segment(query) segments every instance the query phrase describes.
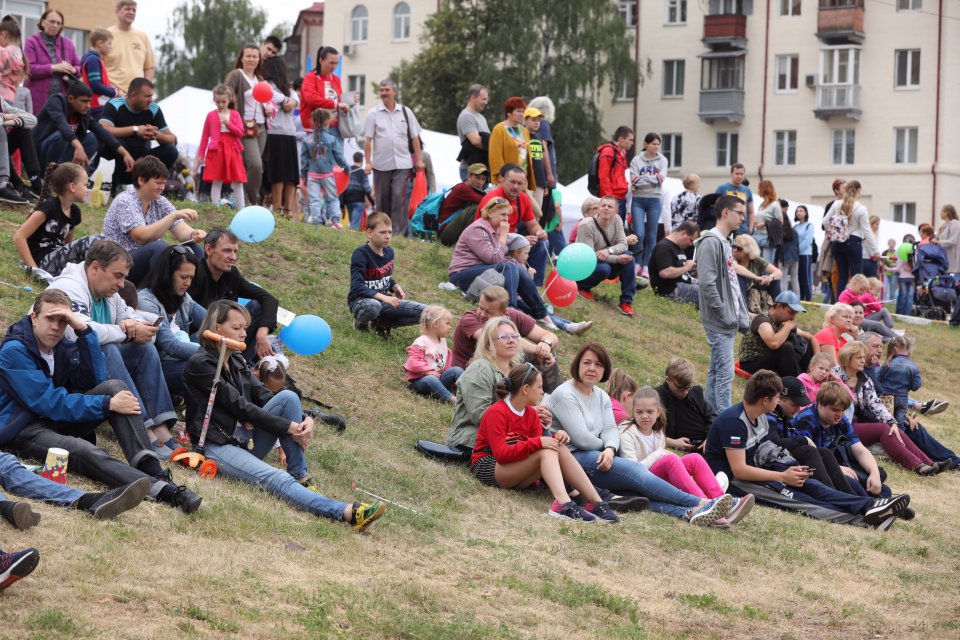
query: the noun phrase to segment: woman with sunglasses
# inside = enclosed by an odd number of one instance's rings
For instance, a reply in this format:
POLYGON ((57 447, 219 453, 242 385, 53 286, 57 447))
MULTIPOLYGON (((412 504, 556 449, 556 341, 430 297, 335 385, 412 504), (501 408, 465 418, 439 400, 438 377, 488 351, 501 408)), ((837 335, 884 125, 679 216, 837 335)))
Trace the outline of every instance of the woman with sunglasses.
POLYGON ((497 395, 502 398, 486 410, 481 420, 471 462, 471 473, 485 485, 509 489, 523 489, 531 487, 542 479, 552 493, 554 500, 547 514, 554 518, 591 523, 599 521, 617 523, 619 519, 602 499, 566 446, 570 438, 562 429, 545 436, 544 431, 550 423, 542 423, 535 407, 543 395, 543 381, 540 373, 534 365, 527 363, 513 367, 497 387, 497 395), (585 502, 583 508, 572 500, 566 488, 569 484, 581 494, 585 502))
POLYGON ((477 277, 491 269, 501 274, 504 280, 502 286, 508 291, 510 298, 509 305, 528 313, 551 330, 552 324, 532 278, 527 269, 506 258, 508 250, 509 220, 512 208, 507 198, 492 198, 482 209, 479 217, 464 230, 455 246, 448 271, 450 282, 458 286, 462 291, 467 292, 477 277))
POLYGON ((184 392, 182 377, 187 361, 199 348, 197 333, 206 315, 206 310, 192 299, 187 291, 191 284, 199 264, 198 260, 194 253, 183 245, 177 244, 163 251, 154 262, 147 280, 147 287, 138 292, 138 310, 155 314, 160 317, 161 323, 157 332, 155 345, 160 356, 164 377, 171 394, 183 396, 184 392))

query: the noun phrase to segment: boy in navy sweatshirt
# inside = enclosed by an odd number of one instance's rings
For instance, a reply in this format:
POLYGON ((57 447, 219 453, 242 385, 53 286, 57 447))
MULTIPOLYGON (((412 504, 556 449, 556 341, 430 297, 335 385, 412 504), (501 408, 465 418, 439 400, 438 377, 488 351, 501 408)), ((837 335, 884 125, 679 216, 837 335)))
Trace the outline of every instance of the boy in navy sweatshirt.
POLYGON ((109 30, 98 28, 92 31, 90 37, 91 48, 81 60, 81 79, 93 92, 90 111, 92 117, 98 121, 107 103, 113 98, 122 95, 122 91, 111 86, 107 71, 102 58, 112 52, 113 36, 109 30))

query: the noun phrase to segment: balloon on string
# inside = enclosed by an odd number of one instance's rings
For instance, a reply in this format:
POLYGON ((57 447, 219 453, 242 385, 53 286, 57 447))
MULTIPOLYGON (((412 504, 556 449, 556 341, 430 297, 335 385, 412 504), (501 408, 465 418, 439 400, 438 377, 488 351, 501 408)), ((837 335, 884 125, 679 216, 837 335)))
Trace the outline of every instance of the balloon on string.
POLYGON ((576 299, 578 290, 576 283, 560 276, 557 270, 553 270, 547 275, 544 291, 547 297, 552 304, 557 307, 566 307, 571 305, 576 299))
POLYGON ((557 270, 560 276, 573 281, 583 280, 592 274, 596 268, 597 262, 596 254, 588 245, 581 243, 571 243, 561 251, 557 261, 557 270))
POLYGON ((333 171, 338 195, 343 193, 349 185, 350 178, 350 174, 338 166, 334 166, 333 171))
POLYGON ((252 97, 258 102, 263 103, 267 103, 271 101, 273 96, 273 89, 267 82, 261 81, 254 86, 252 90, 252 97))
POLYGON ((257 243, 267 239, 272 233, 275 227, 275 220, 272 214, 262 206, 248 206, 235 214, 229 226, 230 230, 245 242, 257 243))
POLYGON ((912 243, 904 242, 898 246, 897 251, 897 256, 901 262, 908 262, 910 258, 914 251, 914 247, 912 243))
POLYGON ((280 338, 286 347, 295 353, 308 356, 321 353, 330 345, 332 338, 331 328, 326 321, 316 315, 298 315, 289 325, 280 330, 280 338))

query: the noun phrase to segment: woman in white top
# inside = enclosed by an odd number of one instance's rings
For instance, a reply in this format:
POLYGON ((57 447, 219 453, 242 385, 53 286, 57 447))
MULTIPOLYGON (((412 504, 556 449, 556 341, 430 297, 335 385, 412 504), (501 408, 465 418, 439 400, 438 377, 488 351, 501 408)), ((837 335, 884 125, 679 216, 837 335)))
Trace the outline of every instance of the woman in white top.
POLYGON ((831 228, 836 227, 832 221, 837 216, 845 216, 848 238, 844 241, 835 240, 831 244, 831 250, 836 262, 838 273, 836 292, 844 291, 850 276, 862 273, 862 263, 864 255, 879 256, 876 240, 870 227, 868 210, 859 200, 861 192, 861 184, 855 180, 850 180, 845 186, 843 198, 834 204, 824 222, 829 237, 831 228))
POLYGON ((941 226, 938 232, 939 242, 942 248, 946 251, 949 262, 949 273, 960 273, 960 220, 958 220, 958 213, 956 209, 953 205, 948 204, 943 206, 941 213, 941 218, 944 222, 941 226))
POLYGON ((263 80, 261 72, 261 59, 259 47, 251 42, 243 46, 233 69, 226 77, 224 83, 232 89, 237 99, 237 109, 241 114, 244 126, 243 147, 243 159, 247 177, 245 187, 246 203, 257 204, 260 200, 259 196, 263 175, 262 155, 267 141, 265 106, 253 99, 252 88, 263 80))

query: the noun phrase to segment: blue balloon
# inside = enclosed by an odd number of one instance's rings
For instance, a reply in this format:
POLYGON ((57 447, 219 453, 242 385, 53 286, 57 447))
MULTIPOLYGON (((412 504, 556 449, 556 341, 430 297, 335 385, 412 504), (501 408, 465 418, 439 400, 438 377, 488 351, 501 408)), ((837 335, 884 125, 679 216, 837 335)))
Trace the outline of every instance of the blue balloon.
POLYGON ((272 233, 275 227, 275 220, 272 214, 264 207, 256 206, 249 206, 235 213, 229 227, 240 239, 246 242, 256 243, 267 239, 272 233))
POLYGON ((315 355, 321 353, 330 345, 332 338, 331 328, 326 321, 316 315, 298 315, 290 325, 283 328, 280 333, 280 338, 284 345, 294 352, 301 355, 315 355))
POLYGON ((563 249, 557 259, 557 270, 561 276, 569 280, 576 281, 584 280, 593 273, 597 265, 597 258, 595 253, 588 245, 581 243, 572 243, 563 249))

